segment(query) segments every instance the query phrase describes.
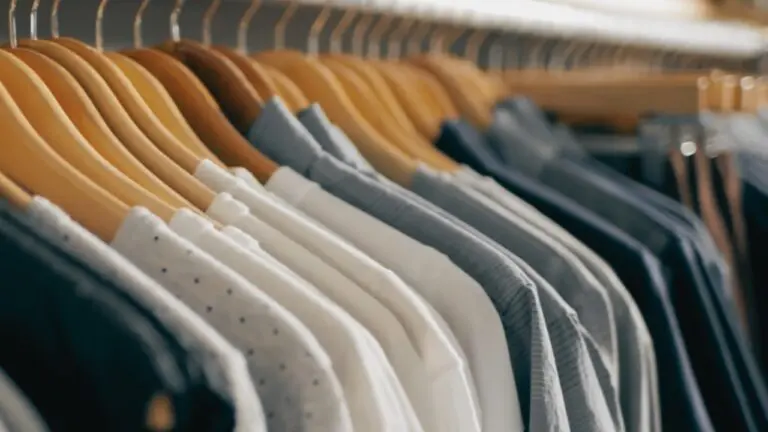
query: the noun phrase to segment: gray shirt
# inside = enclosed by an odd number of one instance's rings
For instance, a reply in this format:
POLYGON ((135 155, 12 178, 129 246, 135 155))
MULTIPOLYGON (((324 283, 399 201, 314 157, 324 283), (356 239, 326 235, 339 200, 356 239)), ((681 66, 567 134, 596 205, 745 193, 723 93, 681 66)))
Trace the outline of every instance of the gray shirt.
POLYGON ((461 229, 434 213, 402 198, 374 180, 363 175, 324 152, 310 134, 290 113, 279 100, 270 100, 264 107, 261 115, 249 132, 249 138, 254 145, 275 161, 288 166, 320 184, 328 191, 417 240, 446 254, 461 268, 481 284, 493 302, 502 319, 507 339, 524 417, 529 418, 529 428, 534 431, 570 431, 553 349, 538 293, 534 284, 508 257, 488 246, 474 235, 461 229), (530 395, 529 400, 521 396, 530 395))
POLYGON ((506 254, 532 278, 538 288, 551 336, 571 427, 575 430, 589 430, 622 431, 624 427, 614 377, 615 342, 613 314, 606 293, 585 275, 578 272, 572 255, 533 230, 499 214, 471 197, 464 189, 454 184, 449 176, 441 176, 421 166, 413 179, 413 190, 495 240, 497 249, 506 254), (557 283, 557 292, 549 283, 557 283), (585 321, 588 333, 580 321, 585 321), (553 328, 562 329, 558 333, 553 328))

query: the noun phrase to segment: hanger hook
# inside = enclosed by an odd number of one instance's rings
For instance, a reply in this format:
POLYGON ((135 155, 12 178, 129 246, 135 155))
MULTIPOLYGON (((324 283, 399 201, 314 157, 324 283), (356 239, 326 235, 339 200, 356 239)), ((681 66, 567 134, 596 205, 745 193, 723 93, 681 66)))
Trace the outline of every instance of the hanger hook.
POLYGON ((320 36, 327 23, 332 11, 330 6, 324 6, 310 27, 307 44, 307 53, 315 55, 319 53, 319 42, 320 36))
POLYGON ((221 5, 221 0, 212 0, 208 8, 204 12, 202 24, 203 24, 202 33, 202 42, 204 46, 210 46, 212 43, 212 24, 213 20, 221 5))
POLYGON ((364 57, 365 43, 366 36, 374 20, 373 14, 369 12, 363 12, 360 16, 360 18, 355 25, 353 30, 352 53, 360 57, 364 57))
POLYGON ((40 3, 40 0, 34 0, 31 7, 30 12, 30 39, 34 40, 38 40, 38 11, 40 3))
MULTIPOLYGON (((505 33, 501 32, 493 39, 488 49, 488 54, 487 69, 493 71, 503 71, 505 64, 505 51, 503 45, 503 41, 505 38, 505 33)), ((473 60, 478 65, 480 60, 479 56, 473 60)))
POLYGON ((263 3, 261 0, 253 0, 241 19, 238 26, 237 48, 241 53, 246 54, 248 50, 247 45, 249 27, 252 20, 256 13, 260 8, 263 3))
POLYGON ((464 52, 464 57, 472 61, 477 64, 479 61, 480 50, 484 42, 491 36, 491 32, 486 29, 474 29, 467 40, 464 52))
POLYGON ((390 27, 394 19, 393 14, 386 12, 381 14, 371 31, 368 43, 368 58, 379 59, 381 52, 381 42, 384 35, 390 27))
POLYGON ((179 42, 181 38, 179 20, 184 4, 184 0, 176 0, 170 18, 171 39, 175 42, 179 42))
POLYGON ((546 69, 551 70, 557 70, 562 71, 567 69, 567 60, 571 54, 575 51, 578 46, 578 42, 570 40, 565 40, 558 42, 552 50, 552 54, 547 62, 546 69), (558 45, 562 46, 563 44, 565 45, 562 49, 558 49, 558 45))
POLYGON ((333 29, 331 33, 329 51, 333 53, 340 53, 342 50, 342 37, 346 31, 354 21, 358 14, 358 10, 354 7, 348 8, 342 16, 342 17, 333 29))
POLYGON ((465 27, 456 25, 458 26, 449 26, 441 37, 441 41, 439 46, 437 48, 441 51, 450 54, 451 50, 453 46, 456 42, 468 29, 465 27))
POLYGON ((18 44, 17 31, 15 16, 15 13, 17 5, 17 0, 11 0, 9 4, 8 20, 9 28, 9 36, 10 44, 11 48, 17 48, 18 44))
POLYGON ((416 22, 412 17, 403 17, 400 24, 396 28, 389 36, 387 54, 388 59, 395 59, 399 57, 402 51, 402 44, 405 37, 413 27, 416 22))
POLYGON ((52 38, 59 38, 60 35, 59 30, 59 26, 58 13, 61 0, 53 0, 50 15, 50 25, 52 38))
POLYGON ((103 19, 104 13, 108 0, 101 0, 97 8, 95 23, 95 48, 99 51, 103 51, 104 42, 103 31, 103 19))
POLYGON ((274 41, 275 49, 285 49, 285 43, 286 29, 287 25, 295 13, 298 7, 297 3, 291 0, 281 15, 275 26, 274 33, 274 41))
POLYGON ((417 20, 417 25, 414 27, 414 31, 407 37, 407 52, 413 55, 421 52, 424 42, 429 33, 433 23, 426 19, 417 20))
POLYGON ((143 15, 145 11, 149 4, 149 0, 142 0, 142 1, 135 15, 133 23, 133 30, 134 48, 141 48, 143 45, 142 29, 143 19, 143 15))
POLYGON ((439 18, 433 22, 432 31, 427 33, 425 37, 427 43, 428 51, 436 53, 440 51, 442 47, 444 41, 445 35, 449 30, 450 24, 439 20, 439 18))

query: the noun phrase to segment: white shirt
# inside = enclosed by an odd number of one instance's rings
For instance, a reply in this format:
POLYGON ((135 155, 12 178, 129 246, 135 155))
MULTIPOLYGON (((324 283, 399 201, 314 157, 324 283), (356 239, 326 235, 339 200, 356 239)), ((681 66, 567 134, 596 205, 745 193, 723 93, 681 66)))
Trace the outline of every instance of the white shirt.
POLYGON ((661 414, 655 352, 652 339, 641 313, 631 295, 610 266, 601 258, 567 231, 542 214, 537 209, 508 191, 492 179, 479 174, 469 168, 465 167, 454 174, 457 182, 482 194, 539 228, 548 235, 576 255, 606 290, 612 301, 615 321, 617 325, 619 352, 628 354, 619 356, 624 361, 619 364, 620 392, 625 423, 628 431, 641 432, 657 432, 661 430, 661 414))
POLYGON ((338 234, 398 274, 427 300, 447 322, 467 357, 476 389, 482 414, 482 429, 486 431, 524 430, 521 412, 509 407, 520 407, 503 327, 496 309, 481 286, 441 253, 421 243, 328 193, 317 184, 304 178, 291 169, 281 168, 269 179, 266 188, 338 234))
MULTIPOLYGON (((434 310, 395 274, 322 227, 275 203, 224 170, 211 163, 198 166, 196 177, 215 191, 230 193, 248 207, 252 213, 341 271, 389 309, 407 331, 407 346, 393 346, 379 339, 397 373, 425 430, 477 430, 479 417, 468 395, 471 384, 461 375, 465 366, 460 354, 455 350, 444 331, 436 321, 434 310), (398 355, 389 354, 392 349, 397 349, 398 355), (471 416, 463 416, 467 411, 471 412, 471 416)), ((227 216, 216 210, 216 202, 207 211, 217 219, 249 232, 242 216, 227 216)))
MULTIPOLYGON (((236 228, 225 227, 227 234, 211 229, 207 223, 206 228, 196 237, 195 244, 221 262, 237 272, 264 291, 298 318, 311 329, 330 357, 335 371, 344 389, 344 395, 350 410, 355 430, 402 432, 408 429, 396 398, 385 393, 386 386, 381 383, 378 359, 371 352, 370 346, 377 343, 363 327, 314 288, 274 260, 269 260, 253 239, 236 228)), ((190 218, 190 212, 178 212, 171 224, 176 224, 178 218, 190 218)), ((179 221, 186 225, 196 221, 179 221)))
MULTIPOLYGON (((243 204, 233 199, 227 194, 221 194, 209 211, 214 218, 239 220, 242 226, 247 226, 248 235, 259 242, 259 246, 286 265, 349 313, 371 333, 377 338, 372 341, 371 352, 376 355, 377 365, 383 374, 381 386, 382 390, 388 391, 396 397, 400 410, 406 417, 410 430, 421 430, 421 426, 407 395, 400 381, 386 355, 398 355, 401 349, 408 349, 408 339, 405 331, 392 313, 348 278, 307 250, 275 229, 252 216, 249 209, 243 204), (383 340, 386 353, 381 351, 379 340, 383 340)), ((223 232, 229 235, 233 234, 232 227, 224 227, 223 232)))
POLYGON ((343 396, 343 392, 327 355, 309 330, 293 315, 242 277, 184 238, 196 238, 210 223, 186 209, 192 216, 185 220, 197 220, 198 224, 183 224, 178 222, 169 228, 163 221, 143 208, 133 208, 118 231, 111 245, 205 319, 245 355, 251 375, 265 411, 269 430, 348 431, 352 429, 349 411, 343 396))
POLYGON ((95 270, 111 280, 119 281, 118 286, 149 310, 168 327, 186 348, 200 358, 206 378, 212 387, 235 406, 237 431, 267 431, 262 407, 254 387, 243 355, 197 314, 108 245, 73 220, 70 216, 43 197, 34 197, 25 212, 42 229, 42 234, 61 239, 60 245, 68 252, 86 262, 95 270))

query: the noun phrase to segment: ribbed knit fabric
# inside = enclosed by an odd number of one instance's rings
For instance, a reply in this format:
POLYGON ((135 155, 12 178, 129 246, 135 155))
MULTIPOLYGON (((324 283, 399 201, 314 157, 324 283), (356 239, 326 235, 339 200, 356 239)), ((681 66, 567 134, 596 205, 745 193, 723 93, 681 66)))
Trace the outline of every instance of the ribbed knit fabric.
POLYGON ((144 208, 134 208, 125 220, 111 244, 117 250, 174 294, 205 319, 246 356, 250 372, 266 414, 268 429, 289 430, 295 428, 320 431, 335 430, 349 430, 349 415, 338 380, 332 370, 330 359, 309 330, 289 312, 246 280, 183 237, 191 237, 209 222, 199 219, 200 225, 186 224, 169 227, 144 208))
POLYGON ((524 221, 507 218, 491 207, 492 203, 486 203, 473 199, 467 191, 453 183, 451 177, 439 175, 421 166, 413 180, 412 189, 421 195, 495 240, 499 246, 513 252, 512 259, 519 257, 518 266, 530 268, 525 273, 532 277, 530 269, 541 275, 540 283, 536 281, 555 352, 568 415, 573 430, 623 430, 623 422, 615 382, 610 372, 615 371, 615 342, 613 314, 606 294, 595 281, 586 278, 581 265, 572 254, 546 237, 536 232, 534 227, 523 225, 524 221), (573 356, 576 351, 587 355, 587 348, 584 341, 574 337, 560 339, 553 329, 552 320, 565 313, 582 328, 582 322, 589 323, 588 332, 598 343, 599 354, 586 364, 562 363, 561 356, 583 362, 585 357, 573 356), (609 374, 599 381, 594 371, 595 366, 609 374), (572 412, 580 412, 580 416, 571 416, 572 412), (550 283, 557 284, 555 289, 550 283))
POLYGON ((475 236, 453 225, 435 214, 401 198, 373 180, 367 178, 323 152, 314 140, 281 103, 273 101, 265 106, 261 116, 249 131, 249 138, 254 145, 274 160, 290 167, 310 179, 319 183, 324 189, 415 239, 444 253, 463 270, 481 284, 494 303, 504 325, 518 389, 523 414, 531 431, 570 431, 552 347, 535 285, 513 262, 475 236))
POLYGON ((178 338, 193 356, 200 360, 209 384, 235 406, 235 425, 237 431, 266 431, 266 424, 261 404, 255 390, 243 355, 238 351, 214 329, 182 302, 120 254, 70 218, 66 213, 42 197, 35 197, 25 210, 39 233, 57 241, 63 249, 87 262, 95 270, 114 281, 131 296, 155 314, 178 338))
POLYGON ((657 388, 656 356, 651 337, 643 317, 631 295, 610 266, 595 253, 567 231, 542 214, 532 206, 505 189, 490 177, 484 177, 468 167, 464 167, 454 175, 457 182, 480 193, 539 228, 576 255, 606 290, 612 304, 618 337, 619 391, 625 425, 628 432, 659 432, 661 428, 661 408, 657 388))

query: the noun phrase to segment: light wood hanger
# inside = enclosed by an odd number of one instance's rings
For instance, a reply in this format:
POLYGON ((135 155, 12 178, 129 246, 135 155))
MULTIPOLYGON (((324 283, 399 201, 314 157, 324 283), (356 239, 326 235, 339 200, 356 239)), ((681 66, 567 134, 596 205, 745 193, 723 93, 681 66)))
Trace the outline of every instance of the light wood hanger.
POLYGON ((189 150, 194 153, 197 157, 211 160, 220 166, 225 167, 218 157, 210 150, 205 145, 195 133, 182 114, 171 97, 161 83, 143 67, 134 60, 120 53, 106 52, 105 54, 127 77, 162 124, 189 150))
MULTIPOLYGON (((140 98, 127 80, 116 67, 94 49, 72 39, 57 38, 56 42, 36 40, 20 41, 21 45, 39 52, 54 60, 70 72, 86 90, 114 132, 139 159, 161 179, 201 211, 209 206, 214 194, 155 145, 134 122, 132 117, 113 91, 116 87, 126 101, 135 102, 130 110, 157 127, 157 119, 150 113, 141 109, 147 106, 140 98), (99 66, 104 74, 98 72, 94 64, 99 66), (115 86, 110 87, 106 75, 115 86), (83 55, 76 55, 75 51, 83 55), (86 58, 93 61, 89 63, 86 58)), ((169 151, 179 150, 189 168, 194 170, 199 163, 194 155, 178 144, 169 151)), ((59 2, 55 0, 52 15, 56 14, 59 2)))
MULTIPOLYGON (((321 62, 335 75, 361 115, 388 140, 396 146, 405 154, 416 160, 422 161, 438 169, 455 169, 455 164, 443 155, 426 146, 419 145, 418 141, 423 139, 415 130, 401 127, 377 95, 363 78, 349 66, 356 62, 341 62, 338 57, 327 57, 321 62)), ((330 13, 330 8, 324 8, 311 27, 315 30, 310 33, 308 46, 311 52, 311 47, 319 45, 312 38, 317 38, 330 13)), ((355 29, 355 41, 362 41, 371 20, 363 20, 364 26, 355 29)), ((363 46, 362 42, 357 45, 360 50, 363 46)))
POLYGON ((205 12, 203 16, 203 40, 202 45, 210 48, 218 52, 231 61, 244 75, 247 80, 253 87, 259 96, 266 100, 278 95, 277 87, 271 75, 265 71, 261 65, 244 55, 245 51, 240 52, 225 46, 212 46, 212 33, 211 28, 213 19, 221 4, 221 0, 212 0, 210 5, 205 12))
POLYGON ((201 43, 186 39, 181 39, 178 26, 178 18, 182 12, 184 0, 176 0, 174 9, 171 16, 173 38, 155 47, 173 56, 189 68, 205 85, 220 105, 229 119, 242 134, 246 134, 260 114, 264 100, 247 79, 241 70, 222 54, 206 47, 201 43))
MULTIPOLYGON (((380 52, 380 40, 392 21, 392 17, 388 15, 382 15, 369 33, 368 55, 364 56, 362 49, 363 38, 353 40, 353 50, 353 54, 349 55, 338 52, 332 52, 320 56, 321 61, 325 64, 332 62, 345 66, 353 73, 360 77, 371 90, 379 103, 386 108, 385 113, 389 117, 388 122, 393 122, 394 126, 411 134, 417 133, 416 128, 402 108, 378 70, 376 69, 374 59, 378 59, 380 52), (368 61, 362 58, 367 57, 368 61)), ((325 22, 316 20, 310 32, 310 40, 319 38, 319 33, 325 22)), ((325 8, 324 13, 329 14, 331 8, 325 8)), ((346 12, 354 14, 356 10, 352 9, 346 12)), ((355 32, 360 24, 363 20, 359 20, 355 32)), ((339 44, 331 44, 332 47, 339 44)))
POLYGON ((142 188, 118 170, 102 157, 80 133, 42 81, 36 75, 33 70, 20 60, 4 50, 0 50, 0 82, 4 84, 7 90, 29 122, 48 145, 76 169, 118 199, 128 205, 133 206, 143 205, 165 220, 170 220, 174 211, 170 206, 142 188))
MULTIPOLYGON (((73 123, 95 150, 115 167, 157 197, 170 204, 178 206, 189 204, 173 190, 160 180, 136 158, 112 132, 85 91, 71 74, 51 59, 35 51, 23 47, 7 50, 29 66, 45 84, 73 123)), ((37 22, 35 17, 39 0, 33 3, 31 22, 37 22)), ((32 37, 36 38, 36 28, 32 26, 32 37)))
POLYGON ((25 190, 20 187, 8 177, 1 172, 0 173, 0 196, 4 198, 13 206, 20 209, 26 209, 33 199, 25 190))
POLYGON ((416 169, 416 163, 409 158, 377 131, 357 110, 342 86, 331 72, 315 58, 284 50, 285 26, 298 6, 291 1, 275 27, 275 50, 256 54, 252 56, 259 61, 276 67, 293 81, 309 99, 320 103, 331 121, 341 128, 359 147, 364 156, 383 174, 392 180, 404 186, 408 186, 416 169))
POLYGON ((453 101, 467 120, 477 127, 483 130, 489 126, 492 120, 491 112, 480 91, 478 95, 478 86, 469 79, 463 68, 456 69, 456 62, 448 60, 447 56, 439 54, 443 50, 446 37, 445 32, 439 28, 430 36, 430 53, 409 58, 409 62, 433 74, 447 90, 453 101))
POLYGON ((129 214, 129 207, 98 186, 71 166, 68 162, 52 150, 29 123, 4 86, 0 85, 0 126, 7 141, 0 159, 0 171, 17 184, 32 193, 45 197, 68 213, 72 218, 106 242, 112 241, 123 221, 129 214))
POLYGON ((197 134, 215 154, 230 166, 242 166, 254 174, 259 181, 266 182, 278 168, 276 164, 254 149, 241 133, 237 131, 224 115, 216 101, 202 82, 183 63, 164 52, 151 49, 142 49, 141 26, 143 13, 150 0, 144 0, 137 11, 134 22, 134 38, 135 48, 123 52, 129 57, 137 61, 162 83, 197 134))
POLYGON ((270 74, 278 90, 278 94, 285 100, 287 105, 291 108, 293 112, 297 112, 307 108, 311 103, 309 100, 297 86, 284 74, 277 69, 267 65, 261 65, 266 72, 270 74))

